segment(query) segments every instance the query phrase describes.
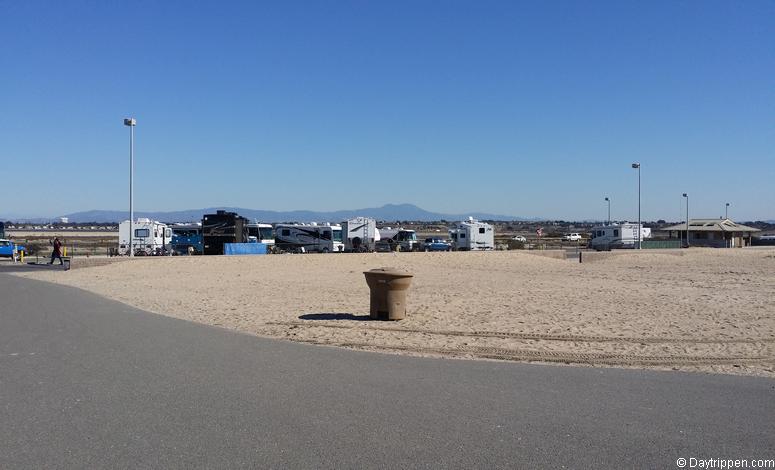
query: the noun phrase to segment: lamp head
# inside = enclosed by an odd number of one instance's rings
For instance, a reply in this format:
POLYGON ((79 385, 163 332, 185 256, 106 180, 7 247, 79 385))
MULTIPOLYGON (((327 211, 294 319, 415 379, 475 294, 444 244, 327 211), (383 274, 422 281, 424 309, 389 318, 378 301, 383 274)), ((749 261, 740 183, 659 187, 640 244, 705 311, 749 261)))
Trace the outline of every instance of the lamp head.
POLYGON ((136 120, 133 118, 125 118, 124 121, 124 125, 132 127, 132 126, 136 126, 136 120))
POLYGON ((640 168, 640 163, 632 163, 632 168, 636 169, 640 168))
POLYGON ((683 193, 683 197, 688 197, 687 193, 683 193))

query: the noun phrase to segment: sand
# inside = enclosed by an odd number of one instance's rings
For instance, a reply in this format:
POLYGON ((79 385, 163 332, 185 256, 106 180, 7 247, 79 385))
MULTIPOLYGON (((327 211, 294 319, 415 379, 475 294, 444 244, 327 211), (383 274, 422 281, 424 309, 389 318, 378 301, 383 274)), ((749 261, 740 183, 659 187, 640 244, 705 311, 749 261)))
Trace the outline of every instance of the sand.
POLYGON ((376 351, 433 356, 702 371, 775 377, 775 249, 690 249, 681 256, 647 252, 619 252, 592 263, 546 258, 517 251, 495 252, 270 255, 266 256, 149 258, 66 272, 35 272, 22 275, 84 289, 151 312, 269 337, 376 351), (408 270, 415 275, 409 295, 409 318, 399 322, 368 321, 369 293, 362 271, 385 266, 408 270))

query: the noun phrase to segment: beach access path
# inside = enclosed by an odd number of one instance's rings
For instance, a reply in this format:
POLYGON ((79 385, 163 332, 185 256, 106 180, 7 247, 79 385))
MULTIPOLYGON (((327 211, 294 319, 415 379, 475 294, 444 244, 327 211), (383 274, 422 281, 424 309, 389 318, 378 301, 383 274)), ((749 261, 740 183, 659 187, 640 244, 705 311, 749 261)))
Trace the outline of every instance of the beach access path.
POLYGON ((0 273, 0 468, 485 468, 675 468, 677 458, 775 458, 775 380, 755 377, 424 358, 355 351, 262 338, 149 313, 76 289, 0 273))

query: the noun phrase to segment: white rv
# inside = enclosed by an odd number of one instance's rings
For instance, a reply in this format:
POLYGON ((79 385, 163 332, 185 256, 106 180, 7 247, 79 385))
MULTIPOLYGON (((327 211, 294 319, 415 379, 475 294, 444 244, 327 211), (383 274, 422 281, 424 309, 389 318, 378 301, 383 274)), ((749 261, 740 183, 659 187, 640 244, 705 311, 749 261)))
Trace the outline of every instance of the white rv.
POLYGON ((589 247, 599 251, 606 250, 624 248, 637 248, 638 234, 639 228, 641 233, 641 241, 651 237, 651 229, 642 227, 642 225, 629 223, 615 224, 591 227, 591 238, 589 242, 589 247))
POLYGON ((364 217, 356 217, 342 222, 341 224, 343 237, 344 251, 353 252, 375 251, 376 248, 375 243, 380 240, 380 234, 376 227, 376 220, 364 217))
POLYGON ((343 230, 342 226, 338 224, 331 224, 333 240, 333 251, 338 252, 344 252, 343 230))
POLYGON ((145 218, 138 218, 133 224, 128 220, 121 222, 119 226, 119 253, 124 254, 130 254, 129 240, 130 230, 133 229, 132 240, 132 249, 136 256, 151 255, 160 255, 168 253, 170 251, 172 239, 172 229, 165 224, 145 218))
POLYGON ((312 252, 327 253, 336 251, 340 251, 344 248, 341 239, 341 226, 309 224, 277 224, 275 227, 275 244, 278 249, 293 252, 312 252), (336 239, 336 232, 338 231, 339 242, 336 239))
POLYGON ((377 251, 415 251, 419 246, 415 230, 398 228, 394 229, 390 227, 386 227, 378 230, 379 241, 374 243, 377 251))
POLYGON ((248 232, 248 241, 252 242, 265 244, 269 247, 274 246, 275 242, 273 226, 271 224, 255 222, 257 223, 247 224, 248 232))
POLYGON ((458 222, 453 228, 450 228, 449 232, 452 243, 453 249, 464 251, 491 250, 495 248, 494 238, 495 232, 493 226, 470 217, 467 221, 458 222))

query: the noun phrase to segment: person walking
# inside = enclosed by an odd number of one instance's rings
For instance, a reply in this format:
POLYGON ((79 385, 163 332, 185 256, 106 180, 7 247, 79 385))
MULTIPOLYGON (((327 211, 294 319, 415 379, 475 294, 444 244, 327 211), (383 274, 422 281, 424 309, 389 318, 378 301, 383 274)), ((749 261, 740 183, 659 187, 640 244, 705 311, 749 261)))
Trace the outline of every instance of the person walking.
POLYGON ((47 264, 53 265, 55 259, 59 259, 60 265, 64 264, 62 259, 61 250, 61 243, 56 236, 53 242, 53 249, 51 257, 51 261, 47 264))

